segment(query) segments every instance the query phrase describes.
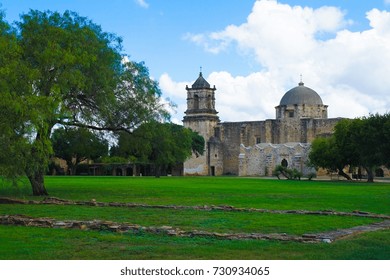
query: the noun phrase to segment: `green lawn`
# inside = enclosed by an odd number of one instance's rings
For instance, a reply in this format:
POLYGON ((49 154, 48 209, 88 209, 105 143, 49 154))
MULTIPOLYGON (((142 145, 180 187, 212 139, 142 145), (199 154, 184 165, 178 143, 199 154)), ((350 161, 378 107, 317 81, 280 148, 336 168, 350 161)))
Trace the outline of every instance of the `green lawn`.
MULTIPOLYGON (((390 184, 384 183, 368 184, 364 183, 303 181, 283 181, 254 178, 220 177, 164 177, 159 179, 146 177, 46 177, 46 183, 50 196, 66 199, 88 201, 92 199, 104 202, 129 202, 153 205, 229 205, 237 207, 282 210, 330 210, 348 212, 355 210, 390 215, 390 184)), ((238 240, 233 241, 212 239, 171 237, 163 235, 98 232, 87 231, 9 226, 0 226, 0 259, 390 259, 390 230, 355 235, 329 244, 304 244, 293 242, 238 240)), ((250 232, 267 233, 284 233, 297 235, 322 232, 372 223, 381 220, 370 218, 239 212, 160 209, 136 207, 137 208, 39 205, 0 205, 0 215, 13 214, 22 214, 34 217, 48 217, 60 220, 88 220, 97 219, 131 223, 146 226, 171 226, 186 230, 199 230, 226 233, 250 232)), ((42 198, 31 197, 29 187, 12 188, 1 185, 0 196, 20 198, 29 200, 42 198)))

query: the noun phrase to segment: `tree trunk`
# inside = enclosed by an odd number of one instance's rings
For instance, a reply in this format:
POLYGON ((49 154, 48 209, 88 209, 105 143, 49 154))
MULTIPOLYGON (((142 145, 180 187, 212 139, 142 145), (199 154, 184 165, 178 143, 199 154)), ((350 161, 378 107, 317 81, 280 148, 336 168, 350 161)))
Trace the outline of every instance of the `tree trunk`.
POLYGON ((156 164, 155 167, 155 176, 156 178, 160 178, 161 174, 161 165, 156 164))
POLYGON ((31 148, 31 156, 30 160, 32 165, 27 166, 26 173, 32 187, 33 195, 36 196, 42 196, 49 195, 44 185, 44 177, 46 169, 50 155, 49 138, 50 132, 53 125, 47 128, 45 132, 42 133, 38 131, 34 142, 31 148))
POLYGON ((347 179, 349 181, 353 179, 349 176, 349 175, 344 172, 342 168, 339 168, 338 171, 338 175, 340 175, 347 179))
POLYGON ((69 175, 72 176, 76 174, 76 167, 73 165, 69 164, 68 167, 69 175))
POLYGON ((367 182, 369 183, 373 183, 374 181, 374 174, 372 168, 369 168, 365 167, 365 168, 367 172, 367 182))
POLYGON ((48 194, 44 185, 44 172, 42 171, 37 171, 33 174, 28 176, 28 178, 31 184, 34 197, 35 196, 43 196, 48 195, 48 194))

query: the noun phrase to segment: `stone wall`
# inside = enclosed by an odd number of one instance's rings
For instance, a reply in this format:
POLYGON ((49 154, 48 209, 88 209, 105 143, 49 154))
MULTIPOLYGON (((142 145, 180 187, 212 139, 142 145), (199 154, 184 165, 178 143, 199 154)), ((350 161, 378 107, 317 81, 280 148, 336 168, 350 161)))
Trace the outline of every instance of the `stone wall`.
POLYGON ((191 158, 184 162, 184 175, 210 175, 209 164, 209 152, 207 145, 208 141, 214 136, 215 132, 215 128, 219 120, 217 116, 197 116, 189 117, 187 116, 184 121, 184 126, 193 130, 197 132, 204 138, 205 142, 204 152, 203 155, 197 155, 193 154, 191 158))
POLYGON ((275 106, 276 112, 276 119, 289 119, 296 118, 294 119, 309 118, 315 118, 326 119, 327 117, 327 105, 323 105, 317 104, 319 105, 294 104, 296 105, 280 105, 276 107, 275 106))
MULTIPOLYGON (((304 119, 293 118, 289 119, 243 122, 226 122, 218 124, 218 135, 221 142, 221 146, 223 150, 223 174, 235 174, 266 175, 271 173, 276 164, 272 164, 267 167, 256 165, 255 162, 269 162, 271 158, 262 156, 257 152, 255 156, 251 151, 252 157, 261 157, 257 159, 253 159, 248 171, 244 171, 243 162, 241 162, 243 153, 240 145, 247 147, 252 147, 256 150, 255 146, 262 143, 266 145, 273 144, 298 143, 311 143, 317 136, 327 136, 332 134, 335 125, 341 119, 316 119, 310 118, 304 119), (257 170, 256 172, 252 168, 257 170)), ((305 170, 306 173, 310 173, 312 170, 305 170)), ((280 148, 271 153, 275 154, 280 148)), ((278 161, 280 158, 271 157, 278 161)), ((291 157, 290 155, 290 161, 295 162, 291 157)))
MULTIPOLYGON (((274 144, 298 143, 311 143, 317 136, 327 136, 332 134, 335 124, 341 119, 327 119, 327 105, 323 105, 319 97, 319 103, 296 104, 276 106, 276 119, 261 121, 227 122, 220 123, 215 108, 215 94, 216 88, 211 88, 201 73, 191 88, 187 87, 187 108, 183 122, 184 126, 192 129, 204 137, 206 144, 204 155, 194 155, 184 163, 184 175, 214 175, 231 174, 236 175, 240 174, 257 175, 271 175, 273 168, 285 158, 290 163, 305 173, 309 172, 304 165, 307 157, 306 145, 302 144, 300 148, 295 144, 293 149, 288 144, 284 146, 270 145, 274 144), (298 156, 301 152, 305 156, 298 156)), ((299 91, 304 88, 297 87, 299 91)), ((302 81, 298 86, 303 86, 302 81)))
POLYGON ((271 176, 273 171, 277 165, 281 165, 284 159, 287 163, 289 168, 296 169, 306 175, 316 171, 315 170, 306 166, 307 161, 310 148, 310 144, 294 143, 278 144, 262 143, 251 147, 246 147, 242 144, 241 146, 239 158, 239 176, 271 176))

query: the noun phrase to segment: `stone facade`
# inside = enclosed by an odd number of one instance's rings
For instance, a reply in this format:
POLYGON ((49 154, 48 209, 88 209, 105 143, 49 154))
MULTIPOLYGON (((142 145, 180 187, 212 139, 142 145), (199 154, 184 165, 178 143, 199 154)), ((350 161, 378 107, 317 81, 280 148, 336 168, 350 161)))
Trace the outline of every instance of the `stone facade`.
POLYGON ((201 73, 190 89, 187 85, 187 108, 183 122, 184 126, 196 131, 204 137, 206 142, 204 155, 194 155, 184 163, 184 175, 218 175, 229 174, 243 176, 262 176, 271 175, 274 168, 283 162, 289 167, 295 168, 305 174, 313 172, 306 164, 311 143, 316 137, 331 135, 336 124, 341 118, 328 119, 327 106, 323 104, 319 95, 313 90, 307 87, 301 82, 294 88, 285 93, 276 109, 276 119, 258 121, 230 122, 220 122, 215 109, 215 85, 212 89, 201 73))
POLYGON ((311 145, 307 143, 290 143, 282 144, 260 143, 262 144, 257 144, 251 147, 246 147, 241 144, 241 152, 239 155, 239 176, 271 176, 276 165, 284 165, 287 167, 296 169, 304 174, 308 174, 313 172, 312 168, 305 166, 308 159, 308 153, 311 145))

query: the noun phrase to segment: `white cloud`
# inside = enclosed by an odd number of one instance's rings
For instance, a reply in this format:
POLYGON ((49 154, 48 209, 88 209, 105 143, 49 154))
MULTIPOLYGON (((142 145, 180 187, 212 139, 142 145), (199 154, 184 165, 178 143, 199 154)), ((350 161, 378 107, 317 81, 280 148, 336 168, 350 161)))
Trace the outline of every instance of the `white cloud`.
POLYGON ((171 78, 167 73, 165 73, 160 77, 159 81, 159 85, 161 89, 162 89, 164 93, 167 93, 170 98, 178 99, 182 101, 186 99, 186 93, 185 89, 187 85, 191 87, 192 82, 174 82, 171 78))
POLYGON ((143 8, 148 8, 149 6, 149 4, 145 1, 147 0, 135 0, 136 3, 143 8))
POLYGON ((219 34, 217 33, 211 33, 207 36, 204 34, 196 34, 188 33, 183 36, 183 40, 187 40, 196 44, 197 45, 201 46, 208 52, 215 54, 217 54, 224 50, 230 42, 228 40, 226 41, 221 41, 215 42, 212 40, 218 40, 219 38, 219 34))
MULTIPOLYGON (((348 30, 350 22, 339 8, 326 6, 317 9, 281 4, 273 0, 257 0, 245 23, 238 25, 229 25, 223 30, 205 34, 187 34, 185 38, 203 47, 206 51, 217 54, 232 45, 237 45, 239 54, 254 54, 260 70, 245 77, 234 77, 227 72, 214 72, 206 79, 217 87, 216 106, 222 121, 259 120, 266 118, 274 118, 275 109, 284 93, 299 83, 299 74, 303 73, 303 79, 307 86, 317 91, 329 107, 329 117, 355 117, 377 112, 383 113, 390 109, 390 80, 387 76, 390 72, 390 13, 376 9, 367 12, 366 16, 370 24, 370 29, 361 32, 348 30)), ((166 73, 160 79, 160 83, 174 97, 185 96, 185 86, 181 83, 174 83, 166 73)))

